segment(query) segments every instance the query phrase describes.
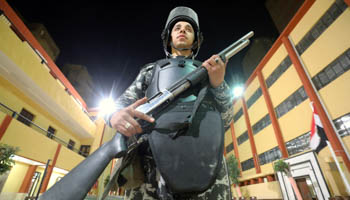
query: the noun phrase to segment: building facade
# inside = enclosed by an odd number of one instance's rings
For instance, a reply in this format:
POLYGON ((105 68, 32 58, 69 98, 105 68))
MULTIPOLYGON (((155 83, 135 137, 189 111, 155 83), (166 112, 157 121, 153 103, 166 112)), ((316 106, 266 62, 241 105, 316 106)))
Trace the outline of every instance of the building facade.
MULTIPOLYGON (((240 185, 243 196, 261 199, 296 199, 289 183, 284 175, 274 172, 273 163, 279 159, 283 159, 290 164, 292 174, 302 194, 304 199, 325 199, 336 196, 349 196, 328 147, 322 149, 319 154, 315 154, 309 147, 312 113, 310 102, 314 104, 319 114, 327 136, 335 152, 347 179, 350 180, 349 172, 350 168, 349 158, 345 151, 350 149, 350 106, 349 102, 350 94, 350 38, 350 0, 306 0, 252 74, 245 85, 245 91, 241 98, 234 100, 234 120, 230 129, 225 134, 225 156, 234 155, 239 161, 241 170, 240 185)), ((233 189, 234 197, 238 194, 233 189)))
MULTIPOLYGON (((89 112, 85 102, 72 85, 55 64, 53 60, 18 16, 5 0, 0 0, 0 143, 7 144, 20 149, 14 157, 15 163, 10 172, 1 176, 0 180, 1 190, 0 199, 24 199, 28 197, 34 197, 48 189, 102 144, 110 139, 113 134, 113 130, 105 126, 104 121, 96 116, 96 112, 89 112)), ((93 195, 103 188, 103 184, 97 183, 91 191, 93 195)), ((99 183, 102 183, 111 170, 111 163, 101 177, 99 183)))

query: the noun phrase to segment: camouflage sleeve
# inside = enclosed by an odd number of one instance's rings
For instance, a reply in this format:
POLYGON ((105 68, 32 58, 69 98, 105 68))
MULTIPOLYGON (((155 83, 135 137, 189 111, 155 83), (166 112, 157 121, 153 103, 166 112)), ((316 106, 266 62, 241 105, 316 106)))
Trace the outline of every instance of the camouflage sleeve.
POLYGON ((111 126, 110 121, 110 119, 114 113, 134 103, 145 96, 145 92, 150 82, 152 75, 153 64, 148 64, 141 69, 138 75, 134 81, 115 102, 115 108, 113 111, 106 115, 104 117, 105 122, 110 126, 111 126))
POLYGON ((218 87, 216 88, 210 88, 209 90, 213 95, 215 100, 218 107, 218 109, 221 113, 221 114, 224 124, 225 129, 230 126, 231 121, 232 123, 233 117, 233 107, 231 93, 230 88, 225 81, 218 87))

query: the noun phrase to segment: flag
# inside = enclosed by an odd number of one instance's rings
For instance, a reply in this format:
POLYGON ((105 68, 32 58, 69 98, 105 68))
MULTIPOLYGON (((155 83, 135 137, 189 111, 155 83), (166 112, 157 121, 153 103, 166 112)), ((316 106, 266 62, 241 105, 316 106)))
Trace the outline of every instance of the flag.
POLYGON ((323 126, 321 122, 318 114, 313 104, 311 105, 313 112, 311 128, 310 141, 310 145, 311 149, 316 150, 314 151, 318 154, 327 144, 326 141, 328 140, 325 134, 323 126))

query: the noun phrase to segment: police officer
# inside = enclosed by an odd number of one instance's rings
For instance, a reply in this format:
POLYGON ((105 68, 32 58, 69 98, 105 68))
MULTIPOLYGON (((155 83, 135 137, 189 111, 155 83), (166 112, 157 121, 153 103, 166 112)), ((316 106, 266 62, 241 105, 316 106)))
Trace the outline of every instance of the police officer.
MULTIPOLYGON (((151 123, 157 122, 157 124, 174 119, 175 121, 184 116, 190 117, 186 114, 193 113, 193 106, 201 88, 181 96, 173 105, 181 105, 181 108, 191 105, 188 113, 176 115, 167 115, 166 119, 162 121, 161 115, 153 116, 149 116, 135 110, 139 106, 143 104, 153 95, 160 90, 165 88, 175 82, 184 75, 201 65, 207 69, 209 77, 209 85, 205 94, 200 103, 199 110, 215 110, 220 112, 224 129, 228 127, 233 117, 233 113, 229 87, 224 80, 226 66, 217 55, 213 55, 203 63, 194 60, 199 51, 203 38, 199 25, 197 14, 191 8, 185 7, 176 7, 170 12, 164 29, 162 35, 163 44, 166 58, 146 65, 142 68, 136 79, 131 85, 116 101, 116 111, 105 118, 108 124, 124 135, 129 137, 133 135, 143 133, 142 127, 134 118, 142 119, 151 123)), ((215 158, 213 161, 219 160, 220 164, 214 165, 218 168, 214 170, 210 168, 204 170, 212 172, 208 175, 208 180, 213 179, 212 183, 202 186, 200 182, 196 182, 196 177, 191 177, 184 183, 191 183, 187 188, 205 188, 205 191, 187 191, 186 186, 177 186, 171 179, 172 175, 168 176, 166 170, 177 170, 173 168, 169 169, 161 163, 163 156, 159 151, 167 152, 167 150, 161 150, 158 140, 162 143, 167 143, 168 139, 163 142, 163 135, 156 131, 151 132, 151 149, 148 143, 142 149, 140 155, 146 178, 143 184, 126 191, 125 199, 174 199, 178 198, 182 199, 186 196, 176 195, 176 190, 187 192, 186 199, 229 199, 231 195, 228 177, 225 167, 221 163, 223 159, 215 158), (154 162, 153 157, 157 157, 156 162, 154 162)), ((192 130, 190 125, 186 126, 182 126, 174 131, 176 138, 172 141, 181 141, 181 134, 186 134, 192 130), (180 129, 186 131, 182 131, 179 137, 177 135, 180 129)), ((193 166, 184 159, 185 164, 184 167, 203 169, 198 165, 193 166)), ((216 138, 215 134, 223 134, 222 131, 218 131, 222 133, 209 133, 210 137, 216 138)), ((174 106, 172 110, 168 108, 167 112, 172 112, 178 106, 174 106)), ((179 147, 173 148, 184 149, 188 150, 193 148, 179 147)), ((196 164, 196 156, 191 158, 196 164)), ((200 122, 202 117, 197 124, 202 127, 200 122)), ((192 176, 189 173, 185 178, 192 176)), ((222 158, 222 149, 220 149, 221 155, 222 158)), ((171 158, 172 155, 166 155, 171 158)), ((169 162, 173 162, 170 158, 169 162)), ((192 116, 197 121, 196 117, 192 116)))

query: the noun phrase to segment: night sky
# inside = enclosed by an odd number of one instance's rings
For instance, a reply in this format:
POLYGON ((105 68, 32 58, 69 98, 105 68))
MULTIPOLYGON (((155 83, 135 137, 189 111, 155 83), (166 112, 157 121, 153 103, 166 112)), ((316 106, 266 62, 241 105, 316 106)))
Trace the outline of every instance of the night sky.
MULTIPOLYGON (((254 38, 263 36, 277 38, 278 34, 266 9, 263 0, 251 0, 223 2, 211 1, 206 2, 200 1, 163 1, 159 2, 141 1, 93 1, 31 1, 9 0, 9 4, 20 12, 29 24, 33 22, 43 23, 61 51, 55 63, 60 67, 67 63, 78 64, 86 66, 95 83, 98 98, 108 95, 114 82, 115 86, 114 98, 118 97, 131 83, 136 77, 140 69, 143 65, 165 57, 160 37, 170 10, 177 6, 188 6, 195 10, 199 17, 200 28, 204 36, 204 40, 197 59, 203 61, 240 38, 251 30, 255 32, 254 38)), ((242 74, 241 61, 248 47, 229 60, 225 80, 232 86, 234 74, 242 74)))

